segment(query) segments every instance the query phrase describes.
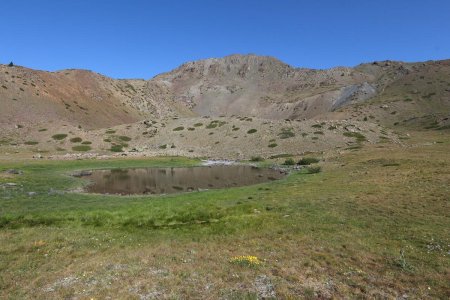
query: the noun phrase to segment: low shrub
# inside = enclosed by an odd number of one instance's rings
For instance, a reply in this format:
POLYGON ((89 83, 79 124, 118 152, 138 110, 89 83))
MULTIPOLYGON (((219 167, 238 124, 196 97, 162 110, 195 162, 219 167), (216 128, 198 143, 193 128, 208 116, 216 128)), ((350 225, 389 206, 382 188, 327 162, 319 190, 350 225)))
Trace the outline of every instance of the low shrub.
POLYGON ((131 141, 131 138, 127 136, 118 136, 118 140, 119 139, 122 141, 131 141))
POLYGON ((270 159, 283 158, 289 157, 293 156, 290 154, 284 153, 282 154, 278 154, 271 156, 270 155, 270 159))
POLYGON ((255 162, 265 161, 264 160, 261 156, 252 156, 250 160, 250 161, 255 162))
POLYGON ((66 138, 67 136, 67 134, 56 134, 51 137, 55 140, 62 140, 66 138))
POLYGON ((347 137, 351 137, 355 138, 357 142, 362 142, 367 141, 366 137, 362 134, 358 132, 344 132, 343 135, 347 137))
POLYGON ((296 133, 292 132, 292 128, 283 128, 279 134, 278 135, 281 139, 285 139, 290 138, 295 136, 295 134, 296 133))
POLYGON ((93 143, 90 141, 84 141, 80 144, 87 145, 89 145, 93 143))
POLYGON ((319 166, 310 166, 306 168, 306 169, 308 173, 308 174, 312 174, 321 172, 321 167, 319 166))
POLYGON ((251 129, 247 131, 248 134, 252 134, 257 132, 257 129, 251 129))
POLYGON ((79 145, 72 147, 72 150, 77 151, 84 152, 88 151, 92 149, 89 145, 79 145))
POLYGON ((83 140, 79 137, 73 137, 75 138, 71 138, 70 141, 70 142, 74 143, 78 143, 82 141, 83 140))
POLYGON ((301 159, 296 163, 299 165, 309 165, 314 163, 318 163, 320 160, 316 158, 312 157, 306 157, 301 159))
POLYGON ((110 151, 115 152, 123 152, 123 146, 121 145, 112 145, 110 149, 110 151))
POLYGON ((40 143, 36 141, 35 141, 27 141, 23 144, 28 145, 35 145, 40 143))
POLYGON ((272 143, 268 145, 269 148, 273 148, 278 146, 276 143, 272 143))
POLYGON ((174 127, 173 131, 180 131, 184 130, 184 127, 182 126, 180 126, 175 128, 174 127))
POLYGON ((291 158, 287 158, 284 162, 283 165, 295 165, 295 161, 291 158))

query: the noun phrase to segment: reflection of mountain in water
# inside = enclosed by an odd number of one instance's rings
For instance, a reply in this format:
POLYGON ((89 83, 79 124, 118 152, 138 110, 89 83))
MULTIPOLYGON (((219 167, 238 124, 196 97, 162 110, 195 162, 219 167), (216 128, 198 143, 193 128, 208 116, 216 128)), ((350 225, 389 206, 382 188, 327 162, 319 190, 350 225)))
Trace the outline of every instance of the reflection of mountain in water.
POLYGON ((164 194, 181 192, 186 191, 194 191, 200 189, 213 189, 234 187, 250 185, 265 182, 282 178, 284 175, 278 171, 269 169, 258 168, 251 166, 210 166, 208 167, 167 168, 126 169, 96 170, 89 177, 94 183, 87 188, 88 192, 98 193, 121 194, 164 194))

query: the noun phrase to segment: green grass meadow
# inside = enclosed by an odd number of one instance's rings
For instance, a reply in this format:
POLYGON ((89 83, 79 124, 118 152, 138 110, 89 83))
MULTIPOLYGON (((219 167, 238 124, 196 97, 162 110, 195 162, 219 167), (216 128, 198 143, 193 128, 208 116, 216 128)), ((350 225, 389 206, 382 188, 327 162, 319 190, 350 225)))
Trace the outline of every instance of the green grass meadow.
POLYGON ((377 298, 394 298, 406 295, 411 299, 450 298, 450 188, 450 159, 447 151, 450 144, 448 138, 429 147, 373 146, 326 158, 321 162, 322 172, 311 175, 304 171, 294 172, 282 180, 246 187, 160 196, 136 196, 92 195, 76 191, 88 182, 69 175, 76 170, 100 168, 190 166, 199 165, 200 161, 177 157, 141 159, 0 162, 0 174, 9 169, 20 169, 24 174, 0 176, 0 184, 17 183, 16 187, 0 187, 0 299, 34 298, 39 299, 191 299, 243 299, 272 298, 286 299, 377 298), (231 258, 240 255, 256 256, 262 263, 255 267, 229 263, 231 258))

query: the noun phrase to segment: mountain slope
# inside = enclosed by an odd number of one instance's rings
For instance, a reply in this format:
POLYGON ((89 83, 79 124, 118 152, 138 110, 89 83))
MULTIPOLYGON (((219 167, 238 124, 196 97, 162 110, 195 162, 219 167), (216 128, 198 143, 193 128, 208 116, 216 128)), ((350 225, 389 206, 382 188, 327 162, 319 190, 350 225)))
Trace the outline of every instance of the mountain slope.
POLYGON ((106 127, 135 122, 149 116, 158 117, 169 115, 172 110, 171 106, 156 99, 152 93, 152 89, 156 84, 142 80, 115 80, 90 71, 80 70, 67 70, 56 72, 37 71, 21 67, 0 65, 0 104, 2 108, 0 112, 0 123, 6 126, 13 124, 19 124, 23 125, 50 122, 68 123, 75 126, 80 126, 93 129, 106 127))
POLYGON ((397 125, 437 128, 445 126, 450 109, 449 99, 450 69, 450 60, 419 63, 408 63, 388 61, 363 64, 354 68, 340 67, 324 70, 294 68, 272 57, 251 55, 232 55, 222 58, 215 58, 186 63, 174 70, 157 76, 150 80, 116 80, 86 70, 67 70, 56 72, 37 71, 21 67, 0 65, 0 123, 4 127, 19 125, 26 126, 50 122, 89 129, 96 129, 137 122, 144 119, 207 116, 230 116, 237 115, 276 120, 293 119, 349 119, 376 121, 380 124, 392 126, 397 125))

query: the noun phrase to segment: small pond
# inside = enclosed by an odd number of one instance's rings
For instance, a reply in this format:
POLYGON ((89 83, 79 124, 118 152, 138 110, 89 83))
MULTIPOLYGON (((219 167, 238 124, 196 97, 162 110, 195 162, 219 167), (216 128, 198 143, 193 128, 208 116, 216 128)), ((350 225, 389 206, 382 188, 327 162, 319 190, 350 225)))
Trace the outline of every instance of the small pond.
POLYGON ((155 168, 112 169, 104 170, 94 170, 84 177, 93 183, 86 187, 86 192, 108 194, 120 194, 124 195, 133 194, 165 194, 196 191, 207 189, 215 189, 235 187, 251 185, 276 180, 285 176, 285 173, 278 170, 242 165, 233 165, 229 166, 219 165, 204 167, 155 168))

